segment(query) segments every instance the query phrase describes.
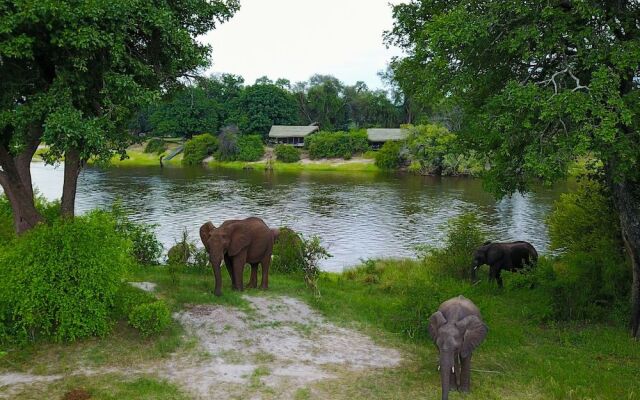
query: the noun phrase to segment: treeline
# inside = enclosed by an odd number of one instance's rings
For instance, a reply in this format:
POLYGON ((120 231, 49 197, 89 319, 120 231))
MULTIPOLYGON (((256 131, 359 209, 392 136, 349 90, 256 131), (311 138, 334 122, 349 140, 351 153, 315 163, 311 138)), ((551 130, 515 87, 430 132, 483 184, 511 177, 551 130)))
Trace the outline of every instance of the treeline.
POLYGON ((347 130, 374 127, 397 127, 401 124, 411 122, 420 117, 422 113, 407 109, 405 97, 393 92, 390 97, 385 90, 371 90, 362 81, 352 85, 346 85, 335 77, 327 75, 314 75, 308 81, 292 84, 287 78, 273 81, 266 77, 260 78, 252 85, 247 85, 241 76, 230 74, 221 74, 196 78, 191 84, 182 86, 168 94, 165 99, 138 112, 128 128, 135 134, 147 136, 178 136, 187 138, 206 132, 217 133, 222 127, 234 125, 244 134, 259 134, 265 137, 272 125, 307 125, 317 122, 324 131, 347 130))

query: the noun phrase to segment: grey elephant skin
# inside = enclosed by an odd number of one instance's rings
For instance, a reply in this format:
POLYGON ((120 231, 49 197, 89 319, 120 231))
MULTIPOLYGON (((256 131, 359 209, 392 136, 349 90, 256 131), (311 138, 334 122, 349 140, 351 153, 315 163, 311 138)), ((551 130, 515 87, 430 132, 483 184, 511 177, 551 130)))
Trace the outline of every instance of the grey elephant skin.
POLYGON ((251 217, 243 220, 228 220, 224 222, 217 228, 210 222, 203 224, 200 229, 200 237, 208 253, 214 274, 215 284, 214 294, 219 297, 222 293, 221 263, 223 259, 230 275, 233 289, 240 291, 244 290, 243 279, 243 273, 244 267, 247 263, 251 265, 251 275, 248 287, 257 288, 257 277, 258 265, 262 266, 262 275, 261 288, 268 289, 268 275, 274 243, 280 232, 276 229, 270 229, 261 218, 251 217))
POLYGON ((468 392, 470 388, 471 360, 472 354, 475 349, 486 337, 488 329, 482 319, 478 307, 468 299, 462 296, 458 296, 442 303, 437 311, 431 315, 428 329, 431 337, 439 350, 439 363, 442 391, 442 399, 447 400, 449 391, 459 389, 464 392, 468 392))
POLYGON ((473 256, 472 274, 472 279, 476 281, 476 273, 478 268, 482 265, 486 264, 490 266, 489 275, 489 281, 495 279, 500 287, 504 286, 501 276, 501 270, 516 271, 521 269, 528 264, 533 265, 538 259, 538 254, 535 248, 529 243, 525 241, 514 241, 516 242, 496 243, 488 242, 474 251, 473 256))

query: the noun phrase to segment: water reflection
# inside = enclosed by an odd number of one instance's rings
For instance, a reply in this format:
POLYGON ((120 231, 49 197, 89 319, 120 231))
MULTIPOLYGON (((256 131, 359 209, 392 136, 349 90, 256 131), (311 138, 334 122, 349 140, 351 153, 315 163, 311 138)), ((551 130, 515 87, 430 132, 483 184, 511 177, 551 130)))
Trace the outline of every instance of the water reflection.
MULTIPOLYGON (((482 190, 481 182, 474 179, 421 177, 390 174, 280 173, 260 171, 211 170, 199 168, 187 169, 128 168, 103 170, 89 168, 81 173, 76 207, 80 213, 96 207, 107 207, 118 197, 135 220, 157 224, 157 232, 166 247, 171 245, 185 227, 196 240, 199 226, 208 219, 217 225, 227 219, 257 215, 273 226, 288 225, 307 235, 318 234, 334 256, 322 265, 326 270, 339 270, 364 258, 412 256, 415 245, 425 243, 437 246, 443 237, 445 224, 449 219, 466 211, 476 211, 485 216, 493 239, 500 240, 520 239, 530 241, 543 253, 547 250, 548 236, 544 221, 553 201, 566 188, 566 184, 496 201, 482 190)), ((56 168, 34 162, 32 169, 34 183, 45 197, 60 198, 63 175, 62 167, 56 168)))

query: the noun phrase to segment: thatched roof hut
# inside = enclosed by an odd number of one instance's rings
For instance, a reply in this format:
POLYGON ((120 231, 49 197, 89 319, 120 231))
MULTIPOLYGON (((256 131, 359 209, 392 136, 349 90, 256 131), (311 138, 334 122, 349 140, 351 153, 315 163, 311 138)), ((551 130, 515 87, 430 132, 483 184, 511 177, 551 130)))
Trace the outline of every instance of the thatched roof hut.
POLYGON ((371 144, 373 148, 378 148, 382 146, 385 142, 390 141, 396 141, 405 140, 407 137, 407 130, 399 128, 394 129, 384 128, 371 128, 367 129, 367 133, 368 139, 371 144))
POLYGON ((304 145, 304 138, 320 129, 317 125, 299 126, 293 126, 275 125, 272 126, 268 136, 277 143, 286 144, 291 144, 295 146, 300 146, 304 145))

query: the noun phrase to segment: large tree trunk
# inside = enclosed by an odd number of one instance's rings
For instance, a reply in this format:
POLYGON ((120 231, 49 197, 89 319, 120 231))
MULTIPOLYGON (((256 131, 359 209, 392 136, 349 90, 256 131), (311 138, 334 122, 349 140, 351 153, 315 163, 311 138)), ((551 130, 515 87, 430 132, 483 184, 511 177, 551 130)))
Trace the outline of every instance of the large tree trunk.
POLYGON ((66 217, 73 217, 75 213, 75 201, 77 189, 78 176, 81 169, 81 163, 79 151, 76 149, 72 149, 65 152, 65 162, 64 179, 61 206, 61 214, 66 217))
POLYGON ((640 188, 630 182, 612 182, 612 191, 615 205, 619 214, 622 235, 632 266, 633 275, 632 288, 632 304, 631 327, 633 337, 638 338, 640 322, 640 197, 638 193, 640 188))
POLYGON ((22 153, 14 157, 8 152, 7 148, 0 144, 0 183, 11 205, 14 218, 14 225, 16 233, 20 234, 32 228, 42 221, 42 217, 35 207, 30 169, 30 163, 39 141, 34 138, 31 142, 26 145, 22 153))

